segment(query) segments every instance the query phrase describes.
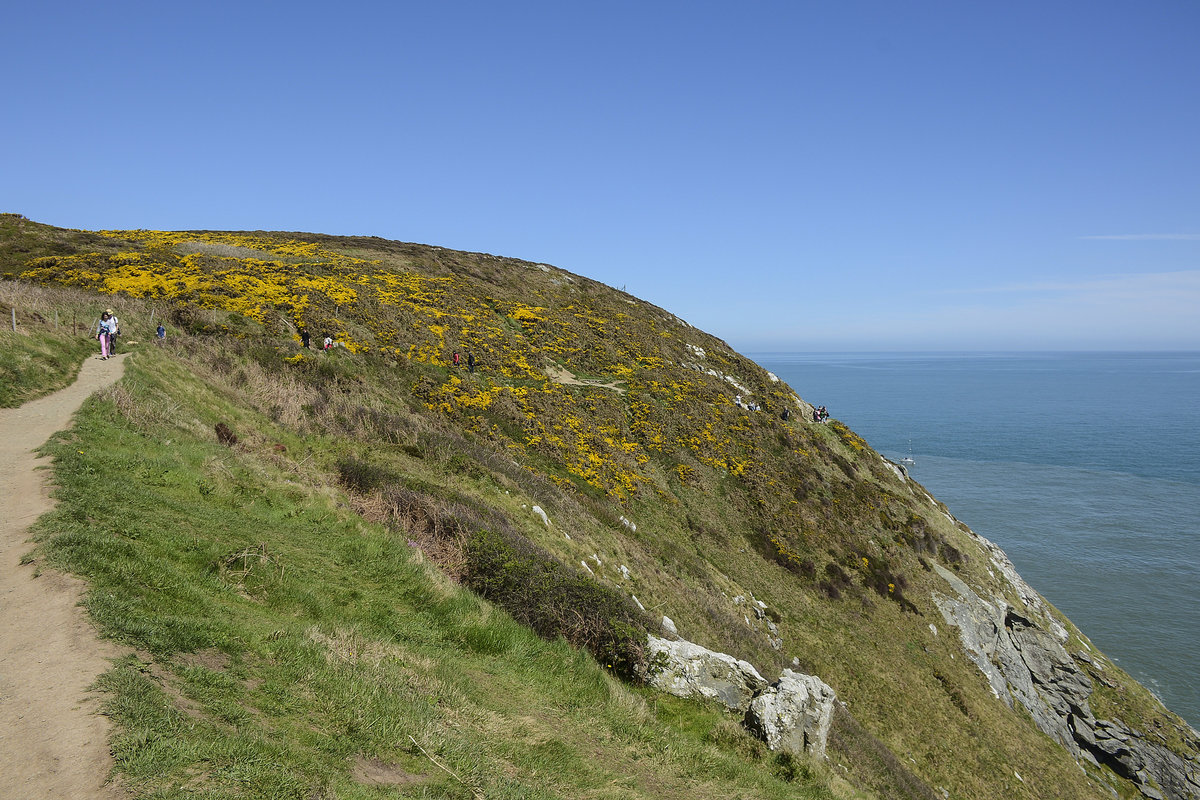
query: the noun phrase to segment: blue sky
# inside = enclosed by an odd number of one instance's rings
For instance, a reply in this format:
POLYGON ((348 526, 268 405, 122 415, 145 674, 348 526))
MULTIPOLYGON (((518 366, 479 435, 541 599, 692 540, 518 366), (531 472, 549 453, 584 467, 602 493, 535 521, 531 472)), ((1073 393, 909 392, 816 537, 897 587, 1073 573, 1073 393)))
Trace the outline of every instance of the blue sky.
POLYGON ((63 227, 296 230, 372 235, 542 261, 587 275, 656 303, 743 350, 1200 349, 1200 5, 1193 0, 1135 2, 895 2, 319 3, 127 3, 26 3, 6 9, 0 44, 7 99, 0 108, 0 209, 63 227))

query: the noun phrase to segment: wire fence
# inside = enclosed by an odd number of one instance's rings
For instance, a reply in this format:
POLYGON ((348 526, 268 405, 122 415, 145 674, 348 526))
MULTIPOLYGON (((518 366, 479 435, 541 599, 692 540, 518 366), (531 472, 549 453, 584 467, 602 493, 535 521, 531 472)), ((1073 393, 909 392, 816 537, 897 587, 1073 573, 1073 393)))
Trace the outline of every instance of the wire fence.
POLYGON ((101 314, 109 308, 118 317, 122 332, 128 335, 151 337, 164 318, 163 308, 152 301, 122 296, 105 297, 96 293, 68 287, 45 286, 21 281, 0 281, 0 309, 8 308, 8 326, 12 333, 26 333, 50 330, 78 335, 94 336, 97 332, 101 314))

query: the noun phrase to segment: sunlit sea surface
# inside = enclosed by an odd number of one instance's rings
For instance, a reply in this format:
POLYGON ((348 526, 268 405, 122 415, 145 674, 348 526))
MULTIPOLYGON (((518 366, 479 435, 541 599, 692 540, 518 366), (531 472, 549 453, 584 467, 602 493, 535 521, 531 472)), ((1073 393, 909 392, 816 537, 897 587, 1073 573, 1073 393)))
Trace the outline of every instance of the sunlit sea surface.
POLYGON ((1085 632, 1096 645, 1196 728, 1200 721, 1200 353, 867 353, 811 354, 759 353, 751 357, 790 385, 805 401, 822 406, 865 438, 878 452, 894 460, 911 457, 910 473, 967 525, 1004 548, 1023 577, 1085 632))

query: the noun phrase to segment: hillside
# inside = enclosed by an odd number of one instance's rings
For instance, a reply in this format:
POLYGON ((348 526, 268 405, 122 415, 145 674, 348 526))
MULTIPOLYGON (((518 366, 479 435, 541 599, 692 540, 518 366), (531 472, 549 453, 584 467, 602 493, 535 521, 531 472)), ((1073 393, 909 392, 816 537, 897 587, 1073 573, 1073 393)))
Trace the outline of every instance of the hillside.
POLYGON ((1200 797, 1197 736, 1018 577, 1004 556, 842 423, 815 424, 802 395, 713 337, 639 299, 550 265, 371 238, 264 232, 65 231, 6 214, 0 217, 0 312, 20 318, 0 357, 10 405, 62 382, 93 344, 86 336, 100 310, 111 305, 122 320, 128 377, 87 405, 76 428, 52 445, 61 506, 41 523, 38 558, 82 575, 91 587, 87 606, 102 631, 131 653, 102 680, 119 730, 113 753, 134 797, 820 797, 1103 798, 1200 797), (825 756, 773 752, 718 702, 677 699, 646 686, 664 668, 651 643, 674 628, 681 638, 750 663, 770 682, 792 671, 817 676, 838 695, 825 756))

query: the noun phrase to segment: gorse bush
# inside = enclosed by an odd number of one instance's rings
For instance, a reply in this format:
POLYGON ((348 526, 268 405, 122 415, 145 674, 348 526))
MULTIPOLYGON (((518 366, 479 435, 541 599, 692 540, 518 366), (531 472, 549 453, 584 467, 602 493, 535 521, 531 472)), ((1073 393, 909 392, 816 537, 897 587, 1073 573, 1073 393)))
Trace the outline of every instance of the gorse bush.
MULTIPOLYGON (((451 575, 542 636, 552 639, 560 636, 575 646, 591 652, 607 669, 628 680, 640 680, 645 674, 645 642, 650 619, 623 594, 600 583, 531 542, 500 514, 459 501, 401 487, 392 487, 378 493, 383 519, 451 575)), ((352 458, 339 461, 343 483, 356 482, 358 491, 375 491, 377 470, 352 458)))
POLYGON ((844 590, 850 586, 850 582, 848 576, 838 567, 834 564, 828 564, 826 568, 827 577, 819 582, 819 586, 824 595, 829 599, 834 600, 840 599, 844 590))
POLYGON ((473 532, 467 540, 467 585, 487 599, 504 608, 517 619, 546 638, 562 637, 574 645, 589 650, 601 664, 626 680, 636 681, 646 674, 646 634, 650 620, 623 595, 597 582, 577 568, 570 567, 513 531, 483 529, 473 532))
POLYGON ((909 587, 908 580, 903 573, 895 571, 886 559, 864 559, 862 572, 864 585, 872 590, 879 596, 897 603, 904 610, 920 614, 919 610, 904 596, 904 590, 909 587))
POLYGON ((215 431, 218 441, 222 444, 231 447, 237 445, 239 441, 238 436, 233 432, 231 428, 223 422, 218 422, 215 426, 215 431))

